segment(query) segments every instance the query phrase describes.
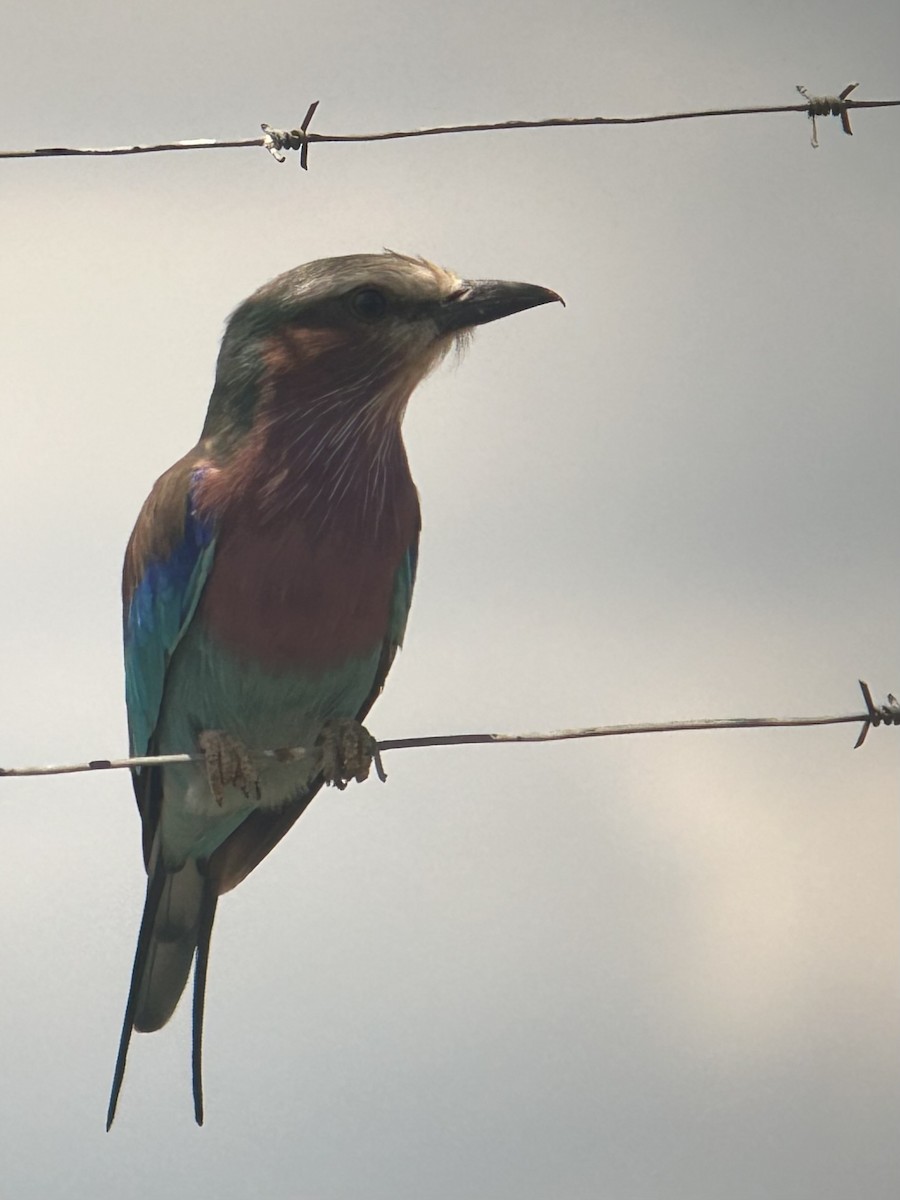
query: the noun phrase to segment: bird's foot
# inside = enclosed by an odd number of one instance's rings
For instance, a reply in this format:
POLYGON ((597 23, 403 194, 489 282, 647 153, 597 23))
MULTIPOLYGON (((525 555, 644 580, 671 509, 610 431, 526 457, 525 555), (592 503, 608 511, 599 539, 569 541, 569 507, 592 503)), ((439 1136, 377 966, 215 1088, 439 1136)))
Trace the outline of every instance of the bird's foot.
POLYGON ((224 799, 224 791, 227 786, 235 786, 249 799, 260 800, 260 789, 258 773, 244 744, 238 739, 220 730, 203 730, 198 737, 198 745, 204 756, 210 789, 217 804, 221 807, 224 799))
POLYGON ((335 786, 342 791, 350 780, 361 782, 368 778, 373 761, 378 775, 382 781, 386 780, 376 740, 359 722, 350 719, 336 718, 324 722, 315 744, 319 759, 319 768, 326 784, 335 786))

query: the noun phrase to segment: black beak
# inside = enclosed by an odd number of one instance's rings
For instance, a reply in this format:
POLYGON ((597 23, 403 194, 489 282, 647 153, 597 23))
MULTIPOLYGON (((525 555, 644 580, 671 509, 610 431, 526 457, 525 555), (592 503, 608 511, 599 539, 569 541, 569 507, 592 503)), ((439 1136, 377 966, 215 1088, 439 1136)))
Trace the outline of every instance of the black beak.
POLYGON ((458 289, 446 297, 437 307, 435 318, 439 330, 444 334, 484 324, 541 305, 553 302, 565 303, 556 292, 539 286, 525 283, 494 280, 465 280, 458 289))

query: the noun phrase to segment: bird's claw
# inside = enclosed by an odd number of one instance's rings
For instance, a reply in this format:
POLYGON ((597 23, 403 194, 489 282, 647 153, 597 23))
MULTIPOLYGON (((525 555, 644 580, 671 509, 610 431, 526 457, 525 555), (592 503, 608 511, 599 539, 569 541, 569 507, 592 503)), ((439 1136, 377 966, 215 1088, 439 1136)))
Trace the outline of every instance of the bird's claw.
POLYGON ((238 739, 220 730, 205 730, 200 733, 197 742, 204 755, 210 789, 217 804, 222 807, 224 799, 224 791, 227 786, 235 786, 249 799, 260 800, 259 775, 244 744, 238 739))
POLYGON ((360 723, 354 720, 339 718, 325 721, 315 742, 319 760, 319 767, 325 783, 343 790, 351 779, 361 783, 368 777, 374 761, 378 776, 383 781, 385 777, 376 740, 360 723))

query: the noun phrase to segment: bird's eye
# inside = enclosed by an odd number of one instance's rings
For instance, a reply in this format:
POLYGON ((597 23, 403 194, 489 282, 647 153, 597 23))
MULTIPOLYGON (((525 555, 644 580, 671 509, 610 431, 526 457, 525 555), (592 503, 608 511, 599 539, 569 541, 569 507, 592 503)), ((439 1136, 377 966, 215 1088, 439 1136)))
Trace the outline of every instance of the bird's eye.
POLYGON ((382 292, 374 288, 362 288, 354 293, 350 298, 350 307, 355 316, 366 321, 373 321, 379 319, 386 313, 388 306, 388 300, 382 292))

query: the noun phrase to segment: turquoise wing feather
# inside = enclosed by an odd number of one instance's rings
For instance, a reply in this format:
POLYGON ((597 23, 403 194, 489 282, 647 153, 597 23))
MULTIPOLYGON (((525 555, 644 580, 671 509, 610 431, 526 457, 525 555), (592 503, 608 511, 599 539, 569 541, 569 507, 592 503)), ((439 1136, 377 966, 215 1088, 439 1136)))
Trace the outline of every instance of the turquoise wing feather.
POLYGON ((136 756, 150 753, 162 703, 169 662, 192 618, 209 574, 215 551, 215 527, 212 521, 201 518, 193 507, 192 490, 201 472, 195 470, 191 475, 178 526, 179 514, 166 512, 162 505, 152 503, 153 493, 141 517, 149 522, 174 517, 174 535, 147 538, 149 543, 167 547, 164 554, 149 553, 144 563, 136 564, 138 573, 125 606, 124 621, 126 696, 131 753, 136 756))
MULTIPOLYGON (((398 568, 395 578, 391 610, 391 616, 388 643, 392 645, 393 650, 402 645, 411 604, 416 575, 418 551, 418 542, 414 542, 408 548, 398 568)), ((379 685, 383 685, 383 678, 379 685)))

